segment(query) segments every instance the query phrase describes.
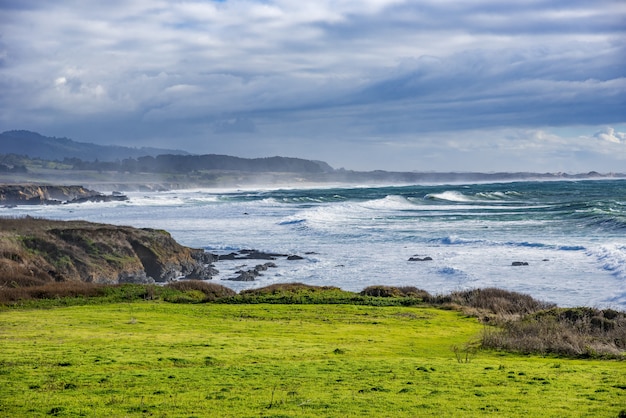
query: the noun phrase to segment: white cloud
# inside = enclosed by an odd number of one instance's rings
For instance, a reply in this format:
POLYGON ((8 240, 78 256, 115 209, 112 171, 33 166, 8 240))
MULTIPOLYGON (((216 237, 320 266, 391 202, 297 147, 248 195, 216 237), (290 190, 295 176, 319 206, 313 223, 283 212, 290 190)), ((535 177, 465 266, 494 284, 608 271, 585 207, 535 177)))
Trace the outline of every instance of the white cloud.
POLYGON ((602 130, 594 134, 594 137, 599 140, 614 143, 626 143, 626 133, 622 132, 617 132, 613 127, 607 127, 602 130))

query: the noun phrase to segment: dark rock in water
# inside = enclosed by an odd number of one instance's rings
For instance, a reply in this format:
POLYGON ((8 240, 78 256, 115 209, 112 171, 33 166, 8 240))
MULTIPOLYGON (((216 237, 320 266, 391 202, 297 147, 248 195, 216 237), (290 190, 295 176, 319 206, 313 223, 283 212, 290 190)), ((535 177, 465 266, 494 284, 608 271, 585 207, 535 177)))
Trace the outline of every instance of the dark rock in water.
POLYGON ((269 253, 258 252, 257 250, 257 252, 253 252, 249 253, 244 256, 243 256, 239 258, 246 259, 269 260, 274 260, 278 257, 277 256, 269 253))
POLYGON ((288 256, 284 254, 272 253, 267 253, 256 250, 241 250, 240 252, 241 256, 237 258, 243 259, 247 259, 270 260, 274 260, 280 257, 284 257, 288 256))
POLYGON ((255 266, 254 271, 258 272, 267 270, 269 268, 275 268, 277 267, 275 263, 271 262, 267 262, 269 263, 262 264, 255 266))
POLYGON ((410 257, 408 261, 430 261, 434 260, 431 258, 433 257, 427 256, 422 258, 418 257, 410 257))
POLYGON ((220 272, 211 265, 207 265, 205 266, 195 266, 191 268, 187 275, 183 277, 184 279, 201 280, 209 280, 220 272))
POLYGON ((234 281, 254 281, 257 276, 259 276, 259 273, 253 270, 248 270, 250 271, 238 271, 239 275, 235 277, 227 279, 227 280, 234 281))
POLYGON ((303 260, 304 258, 300 256, 296 255, 289 255, 287 258, 287 260, 293 261, 294 260, 303 260))
POLYGON ((527 262, 515 261, 510 265, 515 266, 527 266, 530 264, 527 262))
POLYGON ((219 257, 220 256, 204 251, 201 252, 199 251, 194 253, 193 252, 192 256, 195 260, 201 263, 208 264, 218 261, 219 257))
POLYGON ((265 271, 269 268, 273 268, 277 267, 275 263, 269 262, 268 263, 256 265, 254 268, 246 271, 240 270, 235 272, 239 275, 232 278, 226 279, 233 281, 254 281, 256 277, 261 276, 261 271, 265 271))
POLYGON ((269 253, 263 252, 256 250, 252 250, 244 249, 236 253, 234 252, 224 255, 219 255, 219 260, 275 260, 280 257, 287 257, 287 254, 269 253))
POLYGON ((219 261, 224 260, 234 260, 239 258, 239 257, 238 253, 235 253, 234 252, 224 255, 219 255, 218 258, 219 261))
POLYGON ((95 202, 102 202, 123 201, 127 201, 128 197, 124 195, 109 195, 95 194, 97 195, 76 198, 71 200, 65 201, 64 204, 76 203, 95 202))

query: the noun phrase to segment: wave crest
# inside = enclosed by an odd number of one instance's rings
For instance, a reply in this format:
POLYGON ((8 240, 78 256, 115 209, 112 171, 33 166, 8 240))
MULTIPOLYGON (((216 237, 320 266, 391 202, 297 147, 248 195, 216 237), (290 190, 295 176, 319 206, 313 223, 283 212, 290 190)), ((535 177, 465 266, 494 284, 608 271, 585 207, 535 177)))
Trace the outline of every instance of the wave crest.
POLYGON ((474 200, 468 196, 456 191, 445 191, 440 193, 430 193, 425 196, 426 199, 435 200, 440 200, 454 202, 470 202, 474 200))

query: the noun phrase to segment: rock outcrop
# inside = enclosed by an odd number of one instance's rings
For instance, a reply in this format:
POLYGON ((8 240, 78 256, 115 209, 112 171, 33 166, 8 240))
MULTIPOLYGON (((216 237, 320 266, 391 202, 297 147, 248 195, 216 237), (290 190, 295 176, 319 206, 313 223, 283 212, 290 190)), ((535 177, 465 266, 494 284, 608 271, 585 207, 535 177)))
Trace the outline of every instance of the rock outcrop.
POLYGON ((26 217, 15 219, 0 219, 0 285, 34 285, 52 281, 82 281, 102 283, 120 283, 135 282, 140 283, 165 282, 179 278, 210 279, 216 272, 211 264, 217 258, 201 249, 194 249, 180 245, 166 231, 100 224, 81 221, 58 221, 26 217))
POLYGON ((236 272, 238 276, 232 278, 226 279, 233 281, 254 281, 257 277, 262 275, 261 272, 269 269, 267 268, 274 268, 278 266, 272 262, 256 265, 253 269, 247 270, 240 270, 236 272))
POLYGON ((126 196, 118 194, 105 195, 93 190, 88 189, 82 186, 58 186, 46 185, 24 184, 6 184, 0 186, 0 205, 30 205, 53 204, 93 202, 110 201, 120 201, 127 200, 126 196))
POLYGON ((423 257, 414 256, 409 258, 408 261, 432 261, 433 259, 433 258, 429 256, 423 257))

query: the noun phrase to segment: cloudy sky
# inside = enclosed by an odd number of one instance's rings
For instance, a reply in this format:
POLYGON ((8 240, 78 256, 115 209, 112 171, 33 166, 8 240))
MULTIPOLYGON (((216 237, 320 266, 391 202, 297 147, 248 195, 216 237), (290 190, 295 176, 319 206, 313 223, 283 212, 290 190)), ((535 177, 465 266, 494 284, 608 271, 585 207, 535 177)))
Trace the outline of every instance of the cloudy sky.
POLYGON ((214 153, 253 157, 281 155, 324 160, 336 168, 417 171, 626 171, 626 3, 622 0, 317 0, 313 1, 281 0, 166 1, 160 0, 0 0, 0 130, 26 129, 85 142, 178 148, 197 153, 214 153))

